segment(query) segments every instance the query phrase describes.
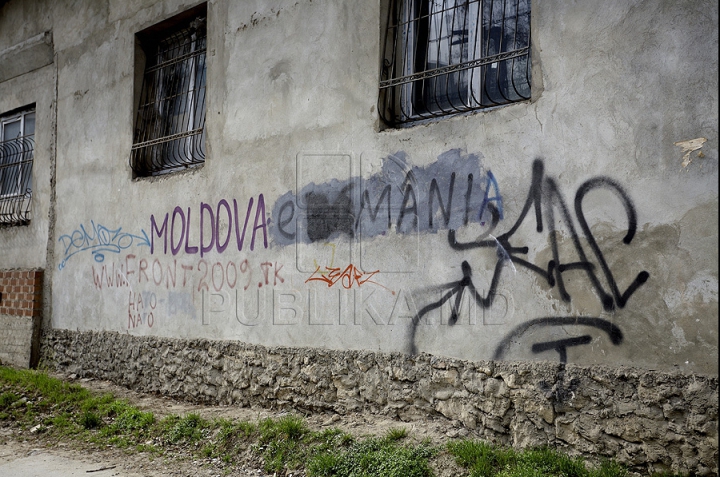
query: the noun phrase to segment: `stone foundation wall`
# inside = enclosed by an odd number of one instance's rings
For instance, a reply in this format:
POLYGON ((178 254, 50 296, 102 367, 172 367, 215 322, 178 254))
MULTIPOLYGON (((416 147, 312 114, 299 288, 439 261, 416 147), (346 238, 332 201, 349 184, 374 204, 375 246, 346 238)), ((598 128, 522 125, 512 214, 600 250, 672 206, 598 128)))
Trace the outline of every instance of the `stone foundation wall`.
POLYGON ((136 390, 201 402, 340 413, 371 412, 408 420, 436 417, 460 421, 472 436, 496 443, 521 447, 548 444, 576 454, 612 457, 640 472, 657 471, 690 472, 699 475, 718 475, 718 377, 677 374, 627 368, 591 367, 539 362, 470 362, 422 354, 414 356, 357 351, 338 351, 298 348, 269 348, 236 342, 138 337, 120 333, 49 330, 43 336, 41 349, 44 364, 60 372, 109 380, 136 390))

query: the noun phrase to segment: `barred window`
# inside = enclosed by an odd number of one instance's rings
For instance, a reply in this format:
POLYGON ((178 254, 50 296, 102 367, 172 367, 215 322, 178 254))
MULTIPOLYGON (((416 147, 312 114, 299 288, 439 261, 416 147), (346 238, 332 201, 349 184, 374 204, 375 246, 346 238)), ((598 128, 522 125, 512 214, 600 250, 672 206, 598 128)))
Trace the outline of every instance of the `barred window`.
POLYGON ((32 194, 32 167, 34 151, 35 117, 35 111, 33 107, 12 113, 0 116, 0 226, 21 225, 30 222, 30 214, 32 194))
POLYGON ((379 111, 384 121, 391 126, 497 106, 529 99, 531 79, 530 48, 530 0, 390 0, 384 45, 384 53, 380 82, 379 111))
POLYGON ((136 176, 152 176, 186 169, 204 163, 205 159, 206 22, 206 18, 204 14, 179 22, 171 22, 172 28, 152 28, 149 33, 138 34, 146 56, 144 75, 137 113, 131 157, 131 166, 136 176))

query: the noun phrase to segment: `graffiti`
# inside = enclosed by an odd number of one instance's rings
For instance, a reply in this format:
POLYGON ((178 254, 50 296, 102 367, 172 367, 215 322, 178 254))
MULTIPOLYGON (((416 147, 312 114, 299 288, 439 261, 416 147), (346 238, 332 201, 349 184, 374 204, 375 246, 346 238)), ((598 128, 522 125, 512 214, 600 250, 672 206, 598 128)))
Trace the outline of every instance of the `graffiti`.
POLYGON ((89 229, 82 224, 70 234, 61 235, 58 240, 64 248, 63 257, 57 269, 62 270, 66 265, 68 260, 79 252, 90 251, 96 263, 102 263, 105 258, 105 253, 113 253, 117 254, 133 245, 142 246, 150 246, 151 244, 145 231, 141 229, 141 235, 135 235, 122 231, 122 228, 112 229, 92 221, 89 229))
MULTIPOLYGON (((119 264, 117 267, 114 261, 110 265, 104 264, 96 270, 94 264, 91 268, 94 287, 101 290, 104 287, 108 288, 117 287, 126 287, 130 285, 126 271, 126 264, 119 264)), ((129 257, 136 257, 133 255, 126 256, 126 263, 128 258, 129 257)))
MULTIPOLYGON (((545 317, 531 320, 519 325, 506 335, 496 348, 493 358, 495 360, 501 360, 504 353, 512 342, 516 341, 524 334, 531 329, 539 327, 561 327, 580 326, 593 327, 605 332, 614 346, 620 345, 623 340, 623 335, 619 327, 604 319, 593 317, 545 317)), ((532 344, 531 349, 535 354, 550 350, 554 350, 558 352, 561 363, 567 363, 567 347, 589 344, 592 340, 591 335, 582 335, 582 336, 552 341, 542 342, 532 344)))
POLYGON ((526 268, 539 275, 552 287, 557 286, 563 301, 569 302, 571 298, 564 284, 563 273, 572 270, 581 270, 585 272, 592 287, 596 291, 605 310, 611 312, 616 306, 623 308, 634 292, 648 280, 650 274, 645 271, 639 273, 625 291, 621 291, 585 218, 583 207, 583 201, 586 195, 593 190, 602 188, 610 191, 619 199, 627 218, 627 230, 622 242, 629 246, 637 230, 637 221, 635 209, 630 198, 621 186, 612 179, 605 177, 592 178, 581 185, 576 192, 574 206, 576 217, 592 252, 595 257, 606 280, 609 291, 604 288, 596 272, 596 265, 591 262, 581 242, 569 210, 560 192, 554 179, 544 176, 544 166, 542 160, 536 160, 533 164, 532 182, 528 196, 518 219, 508 232, 496 237, 491 235, 498 224, 499 212, 489 203, 493 218, 490 229, 474 242, 463 243, 457 242, 455 229, 448 232, 448 240, 451 247, 456 250, 463 251, 475 248, 496 248, 498 262, 493 279, 494 284, 499 280, 503 265, 509 263, 526 268), (536 231, 540 234, 544 229, 544 223, 548 224, 548 236, 553 256, 546 266, 531 263, 520 257, 528 253, 528 246, 515 246, 509 241, 526 218, 530 209, 534 207, 536 231), (556 208, 560 213, 559 219, 571 234, 573 247, 581 260, 564 264, 560 257, 556 231, 556 208))
MULTIPOLYGON (((628 246, 634 237, 637 229, 636 213, 630 197, 618 183, 607 177, 602 176, 589 179, 580 186, 575 194, 574 207, 575 215, 590 250, 589 254, 582 245, 570 211, 554 179, 545 175, 543 161, 538 159, 533 162, 531 183, 527 198, 518 218, 508 231, 498 236, 492 236, 500 221, 500 210, 491 202, 486 204, 491 216, 489 228, 475 240, 470 242, 458 242, 455 229, 448 230, 448 241, 451 248, 458 251, 467 251, 480 248, 495 248, 497 260, 487 295, 482 297, 476 290, 472 281, 472 269, 467 261, 463 261, 461 267, 463 276, 460 280, 439 286, 440 290, 448 290, 439 300, 423 307, 413 319, 410 334, 410 351, 416 353, 415 337, 418 324, 423 316, 454 298, 449 325, 453 325, 457 319, 458 310, 463 294, 467 291, 481 307, 486 308, 492 306, 503 270, 508 265, 525 268, 538 275, 547 282, 550 287, 557 287, 561 298, 565 302, 570 302, 571 298, 563 279, 563 273, 574 270, 583 271, 605 310, 612 311, 617 307, 624 308, 631 296, 649 279, 649 273, 645 271, 639 272, 626 289, 621 291, 609 266, 586 220, 582 202, 589 193, 597 189, 609 190, 619 201, 627 219, 627 230, 622 242, 628 246), (530 210, 534 211, 536 233, 542 233, 547 223, 547 233, 553 257, 546 265, 531 263, 524 258, 530 248, 510 243, 513 236, 529 215, 530 210), (560 256, 556 232, 558 223, 562 223, 570 233, 574 250, 580 260, 564 263, 560 256), (602 284, 598 269, 607 283, 602 284), (597 264, 590 261, 591 253, 597 264)), ((561 360, 566 359, 566 347, 588 344, 588 338, 582 337, 547 343, 538 343, 532 350, 537 353, 549 349, 558 350, 561 360)))
POLYGON ((451 305, 451 313, 447 324, 451 326, 457 322, 461 303, 465 292, 468 292, 478 305, 483 309, 489 308, 495 300, 499 274, 502 268, 502 262, 500 261, 496 264, 495 273, 489 289, 487 295, 483 297, 477 290, 472 281, 472 269, 467 261, 463 261, 461 265, 463 277, 459 280, 440 287, 442 289, 449 289, 440 299, 422 308, 413 319, 410 333, 411 354, 416 354, 417 352, 415 341, 415 336, 420 320, 431 311, 441 307, 447 302, 455 298, 451 305))
POLYGON ((373 276, 379 273, 379 269, 372 272, 364 272, 360 270, 352 264, 342 269, 339 267, 325 267, 325 271, 320 271, 320 266, 317 267, 315 271, 305 282, 315 281, 324 282, 330 289, 339 282, 344 289, 350 289, 354 286, 359 287, 366 283, 371 283, 383 287, 380 284, 372 280, 373 276))
MULTIPOLYGON (((632 200, 620 184, 606 176, 592 177, 577 188, 573 200, 566 200, 556 179, 546 174, 542 159, 533 161, 527 195, 520 196, 517 217, 511 221, 495 174, 481 166, 480 156, 452 150, 438 156, 437 161, 425 166, 411 166, 403 152, 383 158, 375 169, 363 170, 359 177, 307 184, 283 195, 273 204, 269 219, 263 193, 242 202, 231 198, 192 206, 176 206, 150 216, 150 234, 133 235, 92 223, 58 239, 65 248, 60 270, 73 255, 85 250, 92 252, 91 279, 96 290, 119 288, 120 296, 128 291, 128 330, 139 326, 158 327, 158 303, 164 318, 172 316, 201 317, 201 323, 234 317, 239 324, 254 326, 264 316, 272 315, 273 324, 369 324, 393 326, 409 322, 410 352, 417 353, 416 339, 420 322, 429 323, 440 315, 440 324, 464 326, 459 317, 475 326, 481 312, 484 324, 502 325, 491 313, 512 308, 500 292, 509 269, 525 270, 537 281, 547 285, 564 302, 572 301, 570 279, 581 281, 607 313, 624 307, 649 278, 649 272, 636 270, 617 281, 620 270, 610 265, 588 222, 590 209, 588 197, 601 190, 620 218, 624 245, 631 245, 637 232, 637 216, 632 200), (380 271, 387 272, 382 259, 373 257, 373 247, 361 248, 361 257, 369 256, 378 263, 357 261, 369 271, 358 269, 342 243, 336 256, 335 236, 359 240, 386 235, 446 232, 450 253, 460 252, 451 265, 460 264, 458 274, 431 288, 432 298, 417 299, 429 290, 405 293, 398 282, 395 292, 383 286, 380 271), (268 247, 270 239, 275 245, 308 244, 313 255, 302 255, 303 278, 286 280, 288 270, 275 261, 253 259, 249 252, 268 247), (489 251, 488 287, 478 288, 478 268, 471 264, 480 251, 489 251), (104 259, 108 252, 117 254, 133 245, 150 247, 150 254, 125 253, 113 261, 104 259), (530 253, 530 243, 545 243, 549 244, 543 254, 530 253), (482 230, 479 236, 465 237, 473 228, 482 230), (307 286, 294 290, 303 281, 307 286)), ((606 335, 615 347, 624 342, 620 327, 602 318, 553 316, 529 320, 509 332, 495 348, 495 359, 502 359, 516 343, 526 341, 528 353, 556 356, 565 364, 570 353, 606 335), (559 327, 577 331, 562 336, 546 335, 559 327), (536 331, 545 330, 541 339, 536 331)), ((437 234, 434 245, 446 238, 437 234)))
MULTIPOLYGON (((224 264, 220 262, 216 262, 211 265, 203 259, 198 264, 198 270, 202 273, 197 286, 198 291, 204 290, 209 291, 212 284, 212 290, 219 291, 226 286, 231 289, 242 286, 243 290, 247 290, 253 283, 253 271, 248 260, 246 258, 237 265, 232 261, 228 261, 224 264), (247 277, 245 285, 238 284, 238 271, 247 277)), ((257 286, 260 288, 265 285, 270 285, 270 274, 272 270, 272 282, 273 286, 285 282, 284 278, 279 274, 284 265, 278 265, 277 262, 264 262, 259 265, 261 276, 257 286)))
POLYGON ((127 254, 123 262, 117 263, 105 263, 97 269, 93 266, 91 267, 93 283, 96 289, 119 287, 127 287, 133 285, 153 282, 160 287, 164 284, 166 288, 175 288, 180 283, 183 288, 190 282, 190 275, 197 266, 193 263, 173 261, 172 263, 164 263, 157 259, 150 261, 144 258, 139 258, 133 254, 127 254), (179 275, 181 280, 177 279, 179 275))
POLYGON ((132 329, 144 324, 151 328, 153 327, 155 319, 154 312, 157 306, 157 298, 155 293, 151 292, 140 292, 136 293, 131 290, 129 293, 128 306, 128 329, 132 329))
POLYGON ((463 156, 458 149, 441 154, 437 161, 426 167, 409 166, 405 153, 399 152, 384 159, 380 172, 365 178, 354 178, 347 181, 334 180, 320 184, 311 183, 296 194, 289 192, 280 197, 274 206, 271 233, 274 243, 286 246, 295 242, 310 243, 325 241, 339 235, 367 238, 386 234, 391 230, 401 234, 424 232, 436 232, 441 229, 458 228, 471 222, 482 222, 492 204, 502 217, 503 206, 496 179, 490 171, 484 172, 481 168, 478 156, 471 154, 463 156))
POLYGON ((192 221, 193 216, 191 206, 185 210, 177 205, 171 214, 167 212, 163 217, 159 226, 154 214, 150 216, 151 227, 150 246, 152 255, 156 249, 156 237, 159 243, 162 238, 162 254, 168 254, 168 241, 173 257, 182 251, 190 256, 199 253, 200 257, 214 250, 221 254, 229 247, 234 232, 234 242, 238 251, 242 251, 246 243, 246 236, 250 235, 249 240, 249 247, 252 252, 255 248, 258 231, 262 231, 262 244, 263 248, 268 248, 267 220, 263 193, 259 194, 257 202, 251 197, 248 202, 244 220, 240 219, 237 199, 232 199, 232 208, 226 199, 220 200, 215 208, 208 204, 201 201, 197 221, 192 221), (227 221, 227 233, 223 237, 221 233, 221 218, 227 221), (251 230, 247 230, 253 209, 255 205, 254 221, 251 230), (191 238, 193 225, 197 226, 195 242, 191 238), (210 233, 206 236, 208 229, 210 233))
POLYGON ((239 287, 246 291, 256 283, 258 287, 281 284, 286 281, 282 274, 283 265, 276 262, 264 262, 254 265, 247 259, 235 261, 230 260, 213 262, 202 259, 195 262, 175 259, 169 260, 139 258, 133 254, 128 254, 122 263, 105 263, 96 269, 94 265, 91 267, 93 284, 96 289, 126 287, 151 284, 168 290, 189 287, 193 290, 220 291, 226 289, 232 290, 239 287))

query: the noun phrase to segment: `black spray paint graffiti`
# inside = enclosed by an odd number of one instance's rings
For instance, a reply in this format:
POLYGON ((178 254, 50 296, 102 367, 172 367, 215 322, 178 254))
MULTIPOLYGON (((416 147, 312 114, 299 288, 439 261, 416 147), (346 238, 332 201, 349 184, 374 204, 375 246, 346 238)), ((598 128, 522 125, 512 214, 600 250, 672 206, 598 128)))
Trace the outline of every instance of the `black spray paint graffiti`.
MULTIPOLYGON (((537 273, 552 287, 557 287, 563 301, 569 302, 571 298, 564 284, 563 273, 572 270, 584 270, 592 287, 600 298, 603 308, 607 311, 624 307, 633 293, 649 279, 649 273, 645 271, 640 272, 625 291, 620 291, 614 276, 587 222, 583 208, 583 200, 589 192, 598 189, 610 190, 619 200, 627 217, 627 231, 622 242, 630 244, 636 232, 637 226, 636 212, 629 196, 619 184, 612 179, 602 176, 590 179, 581 185, 575 195, 574 207, 576 218, 599 267, 590 261, 577 233, 570 211, 554 179, 544 175, 544 163, 538 158, 533 164, 531 184, 527 198, 518 219, 508 231, 498 236, 492 235, 500 220, 500 213, 491 201, 487 205, 492 219, 488 230, 474 241, 462 243, 457 240, 455 228, 448 231, 449 246, 458 251, 466 251, 478 248, 492 248, 496 250, 497 261, 488 294, 484 297, 478 293, 472 281, 472 269, 467 261, 463 261, 461 267, 463 276, 460 280, 439 286, 440 290, 448 290, 439 300, 422 308, 412 321, 410 336, 410 350, 413 354, 417 352, 415 340, 418 324, 425 315, 451 301, 450 326, 456 323, 463 294, 467 291, 479 306, 486 308, 492 306, 503 270, 506 265, 517 265, 537 273), (535 231, 542 233, 547 223, 548 238, 551 245, 552 258, 545 267, 529 262, 520 256, 528 254, 528 246, 516 246, 510 241, 532 209, 535 213, 535 231), (556 232, 556 210, 559 219, 569 232, 579 261, 563 262, 560 257, 556 232), (605 278, 610 290, 606 290, 596 272, 597 267, 605 278)), ((608 330, 612 342, 617 345, 622 341, 622 335, 615 326, 599 318, 556 318, 543 319, 542 323, 548 326, 564 326, 570 320, 576 324, 579 319, 586 325, 608 330)), ((551 349, 557 350, 563 363, 567 360, 567 347, 590 343, 590 337, 586 335, 577 338, 533 344, 532 352, 537 353, 551 349)), ((502 341, 498 349, 510 342, 507 338, 502 341)), ((496 351, 496 357, 501 356, 503 351, 496 351)), ((542 322, 529 322, 533 326, 542 322)))
MULTIPOLYGON (((560 326, 567 327, 575 325, 593 327, 606 332, 611 342, 615 345, 621 344, 623 340, 623 335, 619 327, 609 321, 595 317, 545 317, 531 320, 519 325, 504 337, 496 348, 493 358, 495 360, 501 360, 505 351, 526 332, 533 328, 541 327, 560 326)), ((533 353, 539 353, 553 349, 558 352, 561 363, 567 362, 567 347, 589 344, 593 340, 589 334, 565 339, 544 342, 534 343, 531 349, 533 353)))
POLYGON ((271 233, 274 244, 285 245, 326 241, 342 234, 352 238, 367 238, 385 234, 392 230, 401 234, 437 231, 443 229, 455 229, 472 222, 481 222, 490 218, 488 211, 491 204, 502 218, 503 206, 497 183, 491 171, 482 171, 478 155, 463 155, 456 149, 441 154, 436 162, 424 168, 408 165, 406 156, 402 151, 383 159, 381 171, 366 178, 352 178, 346 181, 333 180, 322 184, 309 184, 296 194, 289 192, 280 197, 273 207, 271 233))

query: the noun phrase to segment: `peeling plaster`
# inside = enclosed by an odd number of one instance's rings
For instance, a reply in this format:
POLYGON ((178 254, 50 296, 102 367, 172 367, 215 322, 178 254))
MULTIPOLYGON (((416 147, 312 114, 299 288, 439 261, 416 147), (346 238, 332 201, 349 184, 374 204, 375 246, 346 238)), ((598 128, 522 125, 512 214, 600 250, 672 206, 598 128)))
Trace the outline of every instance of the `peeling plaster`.
MULTIPOLYGON (((687 167, 692 161, 692 158, 690 157, 691 153, 697 150, 699 151, 702 147, 705 142, 707 142, 707 138, 701 137, 698 138, 682 141, 675 142, 674 145, 682 148, 682 152, 684 153, 682 162, 681 164, 683 168, 687 167)), ((699 158, 705 157, 701 150, 698 154, 699 158)))

